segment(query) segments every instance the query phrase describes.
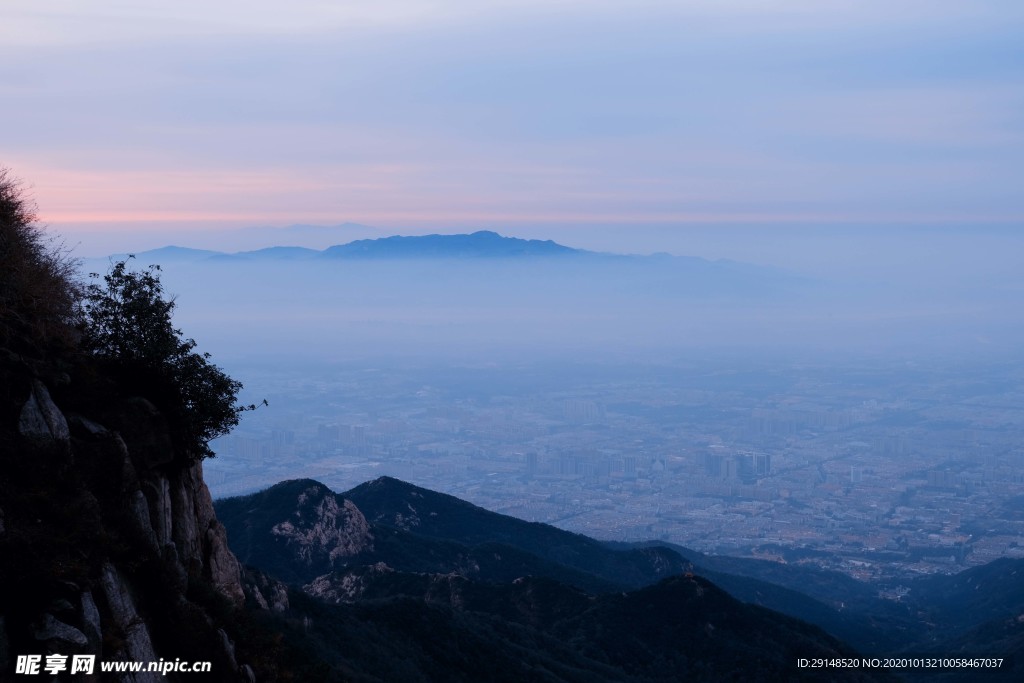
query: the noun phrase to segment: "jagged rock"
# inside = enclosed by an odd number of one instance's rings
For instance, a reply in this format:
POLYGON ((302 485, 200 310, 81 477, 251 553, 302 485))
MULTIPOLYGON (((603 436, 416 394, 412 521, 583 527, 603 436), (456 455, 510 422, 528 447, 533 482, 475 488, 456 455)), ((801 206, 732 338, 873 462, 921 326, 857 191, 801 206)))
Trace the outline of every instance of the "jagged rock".
POLYGON ((325 574, 317 577, 311 582, 302 586, 302 590, 307 594, 328 602, 350 602, 356 597, 363 593, 363 583, 359 575, 349 574, 335 578, 330 574, 325 574))
POLYGON ((53 402, 46 387, 37 380, 33 380, 31 393, 20 413, 18 425, 19 432, 26 437, 42 441, 49 441, 65 444, 70 444, 70 431, 67 421, 61 412, 53 402))
POLYGON ((91 591, 85 591, 81 593, 80 599, 82 620, 82 630, 88 641, 91 650, 98 651, 102 641, 101 618, 91 591))
POLYGON ((204 481, 202 464, 200 461, 187 470, 186 480, 193 494, 197 524, 199 529, 206 530, 216 520, 216 516, 211 495, 204 481))
POLYGON ((339 505, 336 496, 319 486, 311 486, 299 495, 297 508, 289 520, 276 524, 271 531, 273 535, 283 538, 300 560, 311 566, 325 556, 332 566, 337 559, 352 556, 372 548, 372 535, 366 518, 353 502, 346 499, 339 505), (320 497, 312 511, 308 501, 320 497))
POLYGON ((142 534, 148 544, 155 549, 159 547, 158 537, 154 530, 150 517, 147 499, 141 490, 137 490, 132 494, 130 502, 132 513, 138 529, 142 534))
POLYGON ((174 458, 174 449, 166 419, 154 405, 145 398, 133 397, 123 402, 110 415, 111 421, 126 443, 136 466, 142 472, 147 472, 154 468, 171 462, 174 458))
POLYGON ((182 565, 178 556, 176 548, 171 542, 162 547, 161 552, 161 556, 165 566, 168 571, 168 589, 184 594, 187 589, 188 581, 187 573, 182 565))
MULTIPOLYGON (((157 660, 146 623, 138 615, 128 587, 114 566, 108 563, 103 566, 101 574, 101 585, 113 623, 123 634, 123 659, 130 659, 138 661, 153 661, 157 660)), ((136 676, 134 680, 140 683, 160 680, 159 675, 145 672, 136 676)))
POLYGON ((114 454, 121 457, 119 477, 119 487, 121 494, 126 497, 131 495, 132 492, 140 488, 139 478, 127 447, 119 434, 113 433, 113 443, 114 454))
POLYGON ((140 486, 139 478, 126 444, 119 433, 80 415, 72 415, 69 419, 72 436, 72 448, 77 461, 89 464, 90 477, 88 484, 93 492, 100 498, 108 502, 131 496, 140 486))
POLYGON ((121 627, 131 623, 137 616, 134 608, 134 604, 116 569, 109 563, 103 566, 101 576, 101 583, 106 601, 114 623, 121 627))
POLYGON ((68 419, 72 433, 82 435, 96 440, 109 439, 112 433, 105 427, 91 420, 80 415, 70 415, 68 419))
POLYGON ((246 595, 262 609, 270 611, 283 612, 289 608, 287 587, 280 581, 269 577, 261 572, 246 569, 244 573, 244 581, 243 585, 246 595))
POLYGON ((262 592, 257 589, 254 590, 246 591, 246 594, 252 597, 252 598, 262 610, 269 610, 269 606, 267 601, 262 592))
POLYGON ((72 416, 76 437, 75 448, 88 453, 88 457, 108 462, 120 457, 120 475, 104 485, 123 496, 136 526, 152 549, 164 549, 169 543, 174 545, 176 559, 170 560, 167 566, 175 576, 184 568, 185 575, 210 579, 222 593, 239 605, 244 603, 239 564, 227 545, 225 530, 216 519, 211 496, 203 480, 201 463, 185 468, 153 469, 157 464, 174 459, 159 454, 171 446, 164 419, 153 405, 142 398, 128 400, 119 412, 107 411, 107 418, 119 429, 115 432, 83 416, 72 416))
POLYGON ((210 579, 217 588, 239 606, 244 605, 244 593, 241 586, 241 576, 239 563, 228 547, 225 527, 214 518, 207 533, 208 560, 206 564, 210 579))
POLYGON ((211 580, 220 591, 237 605, 244 604, 244 594, 241 584, 240 566, 233 553, 228 549, 225 529, 216 519, 211 495, 203 479, 201 462, 176 474, 168 484, 171 513, 170 535, 182 564, 191 576, 204 576, 211 580))
POLYGON ((218 629, 217 634, 219 641, 220 649, 229 663, 232 671, 237 671, 239 667, 236 660, 235 648, 234 644, 223 629, 218 629))
POLYGON ((202 513, 197 508, 195 493, 198 485, 191 475, 191 468, 176 476, 170 483, 170 496, 172 507, 172 539, 177 548, 180 559, 191 575, 200 575, 203 563, 202 541, 205 536, 205 530, 209 520, 201 520, 202 513))
MULTIPOLYGON (((330 603, 353 603, 360 599, 370 586, 376 575, 394 574, 394 570, 384 562, 379 562, 372 565, 362 567, 349 571, 341 571, 325 574, 317 577, 311 582, 302 586, 302 590, 307 594, 330 603)), ((454 575, 441 575, 440 580, 446 580, 450 578, 454 575)))
POLYGON ((173 542, 172 533, 172 507, 169 482, 166 476, 159 476, 145 482, 143 486, 149 505, 151 522, 159 545, 163 546, 173 542))
POLYGON ((256 679, 255 674, 252 668, 247 664, 240 666, 239 672, 243 683, 255 683, 256 679))
POLYGON ((49 643, 58 648, 72 648, 79 650, 88 645, 88 639, 80 630, 57 619, 47 612, 33 630, 33 637, 38 641, 49 643))
POLYGON ((279 582, 274 582, 271 587, 269 599, 269 605, 271 610, 277 612, 283 612, 289 609, 289 603, 287 589, 283 583, 279 582))

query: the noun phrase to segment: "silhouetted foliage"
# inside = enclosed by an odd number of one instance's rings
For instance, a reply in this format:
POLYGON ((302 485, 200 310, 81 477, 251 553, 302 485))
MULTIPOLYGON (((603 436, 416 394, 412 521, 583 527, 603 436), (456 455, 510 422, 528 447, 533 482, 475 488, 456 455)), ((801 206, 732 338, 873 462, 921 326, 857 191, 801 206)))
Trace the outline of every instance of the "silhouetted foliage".
POLYGON ((213 456, 207 442, 227 433, 238 424, 239 414, 256 406, 239 406, 236 400, 242 385, 209 361, 210 354, 196 352, 196 341, 184 337, 181 330, 174 327, 171 320, 175 301, 165 298, 157 265, 141 271, 129 270, 127 261, 118 261, 103 278, 103 286, 94 282, 86 287, 83 308, 86 321, 83 340, 84 348, 108 366, 122 384, 153 400, 168 418, 175 438, 193 460, 213 456))
POLYGON ((13 177, 8 169, 0 167, 0 345, 18 347, 19 352, 44 350, 55 344, 66 347, 73 344, 77 306, 81 291, 76 278, 76 262, 60 242, 47 237, 37 220, 36 208, 20 181, 13 177))

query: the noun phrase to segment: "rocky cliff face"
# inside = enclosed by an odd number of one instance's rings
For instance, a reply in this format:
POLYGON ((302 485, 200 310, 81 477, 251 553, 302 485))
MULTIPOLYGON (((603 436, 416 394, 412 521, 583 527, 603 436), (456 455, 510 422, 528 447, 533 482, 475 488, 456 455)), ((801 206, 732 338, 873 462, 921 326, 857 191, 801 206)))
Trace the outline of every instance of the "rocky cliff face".
MULTIPOLYGON (((99 661, 181 659, 212 661, 217 680, 253 680, 252 670, 235 662, 234 645, 211 614, 240 607, 245 601, 239 562, 228 548, 225 529, 216 517, 209 491, 203 480, 201 463, 176 450, 161 412, 145 398, 95 390, 102 378, 85 379, 54 371, 53 367, 7 353, 0 361, 0 473, 0 681, 13 672, 16 655, 93 654, 99 661)), ((63 680, 175 681, 174 677, 149 672, 100 677, 65 673, 63 680)))
POLYGON ((338 501, 337 497, 325 486, 312 483, 299 493, 295 502, 295 507, 288 519, 272 526, 271 533, 281 539, 299 561, 308 566, 320 565, 333 566, 341 558, 351 557, 373 549, 373 539, 367 520, 355 505, 349 500, 338 501))

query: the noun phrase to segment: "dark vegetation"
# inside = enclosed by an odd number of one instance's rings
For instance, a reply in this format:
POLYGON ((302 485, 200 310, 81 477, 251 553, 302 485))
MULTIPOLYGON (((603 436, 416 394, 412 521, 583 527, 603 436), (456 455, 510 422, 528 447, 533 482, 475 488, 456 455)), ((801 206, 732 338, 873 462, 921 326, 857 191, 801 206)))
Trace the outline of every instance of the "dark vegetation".
POLYGON ((592 593, 635 589, 690 569, 690 564, 670 548, 649 548, 615 551, 590 538, 542 524, 528 522, 493 513, 456 498, 417 487, 386 476, 340 494, 332 493, 327 487, 312 480, 290 480, 253 495, 217 501, 217 515, 227 529, 231 545, 239 559, 287 581, 301 584, 338 567, 326 554, 312 556, 309 562, 297 563, 284 538, 271 532, 276 523, 288 520, 298 524, 315 518, 317 508, 325 498, 333 497, 340 507, 346 499, 353 501, 370 523, 374 546, 345 560, 350 567, 383 562, 401 571, 439 573, 457 571, 486 581, 509 581, 524 575, 545 576, 592 593), (297 510, 296 499, 305 492, 304 503, 297 510))
MULTIPOLYGON (((232 545, 242 560, 268 569, 299 587, 319 577, 309 589, 324 600, 339 602, 334 613, 323 607, 311 630, 318 634, 324 619, 348 622, 354 609, 361 614, 403 598, 404 609, 448 610, 461 622, 481 618, 513 622, 516 629, 534 629, 538 648, 548 636, 574 647, 570 661, 597 663, 617 667, 642 681, 677 675, 730 677, 722 646, 769 672, 765 680, 792 678, 800 673, 784 670, 784 659, 767 658, 767 637, 782 651, 812 634, 804 623, 812 623, 867 656, 1009 656, 1002 670, 984 672, 984 680, 1017 680, 1021 672, 1015 654, 1024 651, 1024 596, 1019 579, 1024 560, 1002 560, 952 576, 924 577, 906 582, 911 591, 899 601, 878 597, 878 586, 809 566, 703 554, 676 545, 599 543, 584 536, 490 512, 452 497, 384 476, 339 495, 310 480, 287 481, 258 494, 217 502, 218 514, 228 528, 232 545), (316 520, 315 508, 330 496, 355 502, 369 522, 374 547, 332 563, 304 564, 271 529, 280 521, 316 520), (716 638, 690 650, 707 624, 713 625, 716 638), (316 487, 319 496, 296 508, 296 498, 316 487), (668 645, 658 639, 675 628, 678 639, 668 645), (697 615, 712 604, 714 617, 701 622, 697 615), (686 587, 700 586, 705 591, 700 601, 686 587), (780 612, 796 619, 768 624, 780 612), (652 570, 670 560, 666 575, 652 570), (648 658, 676 659, 651 665, 648 658), (719 588, 732 597, 723 601, 719 588)), ((970 680, 978 671, 944 671, 942 680, 970 680)), ((928 680, 935 670, 901 671, 904 678, 928 680)), ((428 637, 403 630, 402 638, 428 637)), ((323 657, 345 659, 346 654, 336 652, 323 657)), ((292 601, 295 611, 307 603, 292 601)), ((320 646, 332 650, 328 638, 320 646)))
POLYGON ((60 242, 48 237, 36 220, 36 210, 23 185, 6 170, 0 168, 0 680, 10 680, 16 654, 69 653, 67 645, 44 644, 37 636, 43 614, 87 632, 79 597, 88 590, 95 596, 104 623, 100 646, 107 659, 123 652, 126 634, 119 632, 103 599, 100 579, 104 566, 114 566, 131 589, 136 609, 149 631, 157 652, 166 659, 211 660, 217 672, 227 671, 222 648, 216 649, 219 628, 235 640, 238 660, 251 662, 260 681, 319 681, 317 666, 282 640, 281 629, 235 607, 202 576, 184 577, 144 536, 129 496, 152 471, 173 479, 206 453, 204 440, 229 428, 238 418, 234 398, 240 385, 223 374, 170 326, 171 304, 162 299, 158 280, 115 267, 106 286, 85 287, 78 279, 76 262, 60 242), (25 408, 47 390, 59 407, 61 431, 42 438, 24 429, 25 408), (164 369, 162 394, 152 383, 131 382, 126 368, 133 363, 164 369), (171 419, 157 411, 146 416, 151 422, 139 423, 132 406, 150 406, 149 395, 171 419), (126 308, 89 311, 87 306, 104 302, 118 296, 126 308), (137 346, 135 359, 113 343, 115 336, 137 346), (83 416, 125 429, 120 436, 83 416), (154 455, 168 444, 169 458, 154 455), (172 368, 182 373, 178 382, 171 375, 172 368), (154 424, 163 430, 142 433, 154 424))
POLYGON ((60 244, 49 240, 36 224, 36 210, 24 187, 8 170, 0 168, 0 421, 0 522, 5 530, 0 558, 18 560, 0 562, 0 586, 13 609, 32 609, 31 597, 47 595, 51 583, 87 573, 95 555, 78 546, 102 547, 111 541, 98 532, 96 508, 75 482, 63 475, 70 466, 57 448, 36 448, 30 457, 19 457, 28 446, 18 433, 19 412, 30 392, 33 378, 43 373, 59 380, 69 367, 68 358, 73 354, 77 338, 76 329, 81 289, 75 279, 75 264, 60 244), (23 526, 11 523, 21 510, 33 510, 35 525, 23 526), (65 504, 53 506, 54 497, 65 504))
MULTIPOLYGON (((699 578, 680 578, 639 593, 601 598, 593 606, 557 612, 544 624, 533 624, 501 614, 518 586, 482 586, 470 609, 458 609, 436 602, 402 596, 332 607, 296 598, 296 609, 311 610, 313 626, 308 634, 339 667, 351 671, 355 680, 382 681, 516 681, 648 683, 686 681, 744 681, 821 680, 817 672, 799 671, 785 641, 804 652, 833 653, 817 633, 798 633, 808 626, 794 622, 787 633, 772 618, 760 619, 754 608, 745 608, 699 578), (732 614, 741 622, 737 631, 720 618, 732 614), (711 621, 721 629, 707 628, 711 621)), ((843 671, 833 675, 836 681, 886 680, 886 676, 843 671)))
MULTIPOLYGON (((706 580, 686 571, 689 565, 669 548, 613 550, 587 537, 489 512, 453 497, 384 477, 339 495, 312 480, 287 481, 258 494, 219 501, 216 508, 239 557, 292 582, 289 611, 281 618, 305 619, 304 636, 323 660, 359 681, 617 681, 621 682, 818 680, 818 673, 796 669, 797 652, 821 656, 854 656, 851 650, 813 626, 736 600, 706 580), (302 538, 329 538, 337 527, 323 511, 342 509, 346 500, 356 502, 368 521, 372 545, 336 557, 308 552, 309 545, 284 540, 275 530, 286 524, 302 538)), ((843 671, 834 673, 833 680, 887 680, 886 674, 843 671)))
MULTIPOLYGON (((756 559, 706 555, 677 545, 657 543, 611 543, 609 547, 626 548, 658 544, 672 548, 693 563, 694 570, 742 601, 772 609, 816 625, 865 654, 955 656, 985 656, 1006 657, 1024 651, 1024 560, 1004 558, 951 575, 924 576, 900 582, 910 591, 899 600, 879 598, 877 584, 857 581, 843 574, 806 565, 780 563, 756 559)), ((1012 656, 1000 671, 985 672, 985 680, 1016 680, 1020 676, 1024 661, 1012 656)), ((970 676, 951 672, 941 680, 964 680, 970 676)))
POLYGON ((391 527, 415 510, 417 523, 409 529, 416 535, 466 544, 471 546, 501 544, 535 556, 549 562, 597 577, 622 589, 637 588, 648 585, 668 576, 689 571, 693 566, 673 550, 659 547, 613 551, 603 544, 584 535, 561 530, 546 524, 528 522, 489 511, 452 496, 424 489, 390 477, 382 477, 344 492, 343 496, 353 501, 371 521, 391 527))
POLYGON ((207 442, 227 433, 237 425, 241 411, 255 410, 255 405, 239 406, 235 399, 242 386, 210 361, 210 354, 196 352, 196 342, 174 327, 171 319, 176 302, 165 297, 159 277, 159 265, 140 271, 130 271, 127 260, 114 263, 103 279, 104 286, 94 283, 87 286, 82 307, 84 320, 83 348, 99 361, 105 371, 130 393, 144 394, 158 405, 170 422, 180 448, 196 459, 214 456, 207 442))
POLYGON ((74 344, 81 289, 76 280, 76 264, 62 244, 48 237, 38 228, 36 208, 21 182, 14 177, 9 170, 0 167, 0 346, 18 353, 26 352, 35 353, 68 348, 74 344))
POLYGON ((196 351, 196 344, 171 323, 175 302, 164 295, 157 265, 141 271, 129 269, 129 261, 116 262, 100 283, 83 284, 77 276, 78 263, 60 241, 48 236, 37 222, 37 212, 23 185, 7 170, 0 167, 0 349, 11 357, 27 361, 35 370, 63 376, 73 371, 85 377, 102 377, 104 382, 90 382, 94 393, 88 400, 142 395, 157 405, 170 423, 174 440, 187 463, 213 455, 207 443, 236 427, 241 412, 254 409, 255 405, 239 406, 236 395, 243 386, 210 361, 210 355, 196 351))

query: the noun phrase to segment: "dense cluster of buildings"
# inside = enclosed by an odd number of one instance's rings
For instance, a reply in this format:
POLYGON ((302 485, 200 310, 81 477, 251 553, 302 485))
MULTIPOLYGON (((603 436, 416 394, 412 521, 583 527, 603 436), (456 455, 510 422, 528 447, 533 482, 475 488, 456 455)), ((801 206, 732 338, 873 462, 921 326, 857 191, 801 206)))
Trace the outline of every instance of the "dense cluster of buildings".
POLYGON ((956 570, 1004 556, 1024 556, 1024 393, 995 368, 990 382, 975 369, 885 373, 879 368, 848 367, 793 371, 750 389, 714 374, 563 384, 549 377, 515 391, 489 392, 484 386, 454 392, 441 377, 414 387, 398 372, 378 371, 369 378, 354 371, 310 384, 284 377, 265 383, 275 409, 250 417, 235 434, 215 443, 219 457, 207 464, 207 478, 217 497, 246 493, 289 478, 313 477, 340 491, 384 474, 462 497, 489 509, 611 540, 661 539, 704 551, 824 565, 861 578, 897 578, 906 574, 956 570))

